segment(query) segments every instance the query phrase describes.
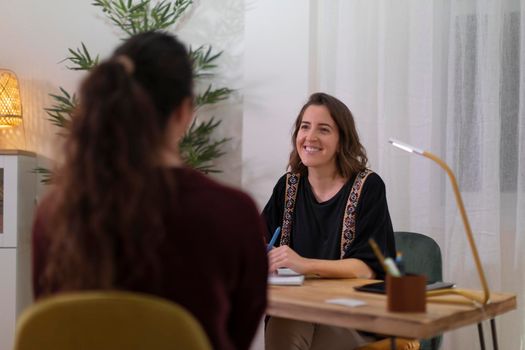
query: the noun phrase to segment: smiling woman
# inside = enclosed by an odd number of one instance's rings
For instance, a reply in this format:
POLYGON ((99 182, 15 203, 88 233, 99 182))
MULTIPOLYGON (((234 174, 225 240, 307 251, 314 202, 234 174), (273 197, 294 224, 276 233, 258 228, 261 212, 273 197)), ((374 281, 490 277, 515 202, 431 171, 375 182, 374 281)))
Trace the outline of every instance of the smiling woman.
MULTIPOLYGON (((278 227, 282 228, 279 247, 273 249, 268 253, 270 272, 284 266, 302 274, 315 274, 322 277, 341 278, 383 278, 384 274, 368 243, 369 238, 374 238, 385 256, 394 256, 395 250, 393 231, 387 204, 384 184, 380 177, 368 169, 365 149, 360 142, 351 112, 340 100, 323 93, 314 93, 302 108, 296 120, 292 141, 293 148, 288 165, 290 172, 281 177, 274 189, 272 196, 263 211, 269 235, 278 227)), ((266 348, 271 349, 352 349, 370 340, 353 330, 271 317, 266 328, 266 348)))

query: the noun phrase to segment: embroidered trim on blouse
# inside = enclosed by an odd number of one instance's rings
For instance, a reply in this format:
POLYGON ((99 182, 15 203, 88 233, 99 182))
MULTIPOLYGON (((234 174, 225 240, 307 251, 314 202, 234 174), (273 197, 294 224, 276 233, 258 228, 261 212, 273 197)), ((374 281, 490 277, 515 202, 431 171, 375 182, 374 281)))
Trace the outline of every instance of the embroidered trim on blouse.
POLYGON ((296 174, 288 173, 286 178, 285 199, 285 204, 283 216, 283 220, 281 232, 280 245, 290 245, 290 238, 292 223, 293 214, 297 195, 297 190, 300 177, 300 174, 296 174))
MULTIPOLYGON (((341 249, 340 258, 342 259, 345 253, 349 248, 355 239, 356 229, 356 210, 359 200, 363 184, 368 176, 373 172, 366 168, 365 170, 358 173, 350 191, 345 209, 341 234, 341 249)), ((292 226, 292 221, 298 189, 300 174, 296 174, 288 173, 286 178, 285 197, 285 202, 280 242, 280 245, 289 245, 292 226)))
POLYGON ((360 196, 362 187, 366 179, 373 171, 366 169, 358 173, 354 182, 348 198, 347 203, 344 214, 342 230, 341 235, 341 251, 340 258, 342 259, 345 253, 350 246, 353 242, 355 238, 356 230, 355 222, 356 214, 356 210, 360 196))

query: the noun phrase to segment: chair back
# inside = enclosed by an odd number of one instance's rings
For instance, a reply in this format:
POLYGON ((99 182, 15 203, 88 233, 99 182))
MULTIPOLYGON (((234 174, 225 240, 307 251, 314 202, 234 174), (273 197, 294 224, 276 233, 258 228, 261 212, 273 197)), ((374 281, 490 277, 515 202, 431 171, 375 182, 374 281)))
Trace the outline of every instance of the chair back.
POLYGON ((197 320, 187 310, 172 302, 155 296, 128 292, 102 292, 91 292, 66 293, 42 299, 24 311, 17 322, 17 330, 15 338, 15 350, 94 350, 113 350, 117 349, 136 350, 154 349, 158 350, 171 349, 210 350, 211 346, 207 337, 197 320))
POLYGON ((406 272, 409 273, 426 275, 428 281, 431 282, 442 281, 442 260, 440 246, 431 238, 422 234, 411 232, 395 232, 394 236, 395 238, 396 249, 403 254, 403 258, 406 272))
MULTIPOLYGON (((428 282, 442 281, 442 259, 440 247, 432 238, 422 234, 411 232, 401 232, 399 231, 394 233, 396 248, 399 252, 402 252, 406 273, 411 273, 415 274, 426 275, 428 282)), ((421 350, 431 349, 431 344, 430 339, 420 340, 421 350)), ((436 339, 438 349, 442 339, 442 336, 438 336, 436 339)))

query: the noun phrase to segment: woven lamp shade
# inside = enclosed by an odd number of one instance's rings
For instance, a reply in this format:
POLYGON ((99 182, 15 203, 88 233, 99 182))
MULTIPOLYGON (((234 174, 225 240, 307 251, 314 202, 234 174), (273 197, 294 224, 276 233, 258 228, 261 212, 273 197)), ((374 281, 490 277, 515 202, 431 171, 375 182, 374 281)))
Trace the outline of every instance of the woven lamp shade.
POLYGON ((16 76, 12 71, 0 69, 0 128, 5 128, 19 125, 22 121, 22 110, 20 94, 18 80, 16 76))

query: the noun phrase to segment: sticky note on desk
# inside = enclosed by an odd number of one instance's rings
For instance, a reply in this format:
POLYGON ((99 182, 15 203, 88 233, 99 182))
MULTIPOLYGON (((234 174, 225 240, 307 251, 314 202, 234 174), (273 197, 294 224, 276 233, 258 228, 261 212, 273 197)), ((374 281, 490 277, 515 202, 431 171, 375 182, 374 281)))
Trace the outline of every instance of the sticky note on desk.
POLYGON ((335 304, 350 307, 356 307, 366 305, 366 302, 361 300, 350 298, 335 298, 333 299, 329 299, 325 300, 326 303, 335 304))

